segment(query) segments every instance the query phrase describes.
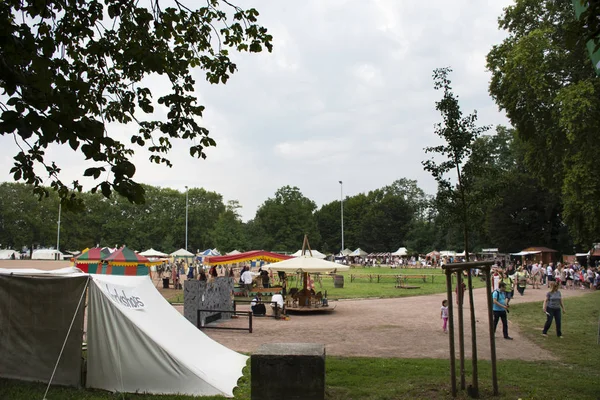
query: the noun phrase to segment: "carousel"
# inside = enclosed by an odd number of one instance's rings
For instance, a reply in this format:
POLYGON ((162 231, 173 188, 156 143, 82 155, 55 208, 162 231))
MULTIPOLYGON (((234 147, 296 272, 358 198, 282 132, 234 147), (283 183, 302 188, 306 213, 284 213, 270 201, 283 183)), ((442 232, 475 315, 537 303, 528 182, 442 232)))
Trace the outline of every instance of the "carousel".
POLYGON ((285 300, 287 312, 307 313, 320 312, 330 312, 334 310, 336 306, 331 306, 321 292, 316 293, 313 289, 309 287, 309 275, 316 274, 331 274, 336 272, 349 270, 349 266, 343 265, 313 257, 307 238, 305 235, 302 253, 300 256, 268 265, 264 268, 277 273, 282 272, 286 274, 296 274, 302 276, 302 288, 299 290, 290 290, 285 300))

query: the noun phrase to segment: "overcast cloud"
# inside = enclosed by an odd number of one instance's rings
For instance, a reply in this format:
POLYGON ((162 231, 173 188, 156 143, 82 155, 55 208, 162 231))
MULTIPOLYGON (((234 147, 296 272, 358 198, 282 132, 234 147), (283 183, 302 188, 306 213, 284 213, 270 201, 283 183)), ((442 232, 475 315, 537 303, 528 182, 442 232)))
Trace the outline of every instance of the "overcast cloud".
MULTIPOLYGON (((236 4, 258 8, 261 22, 274 36, 274 53, 233 55, 239 70, 226 85, 208 85, 200 70, 196 71, 198 96, 206 108, 204 122, 219 145, 208 150, 208 160, 199 160, 189 157, 188 142, 175 143, 171 158, 174 168, 151 165, 147 153, 136 149, 137 180, 146 184, 183 190, 185 186, 200 187, 223 194, 225 200, 239 199, 244 221, 253 218, 258 207, 279 188, 285 185, 297 186, 320 206, 340 198, 340 180, 344 181, 344 194, 349 196, 381 187, 403 177, 416 180, 426 192, 434 195, 436 188, 433 180, 420 164, 426 157, 422 148, 439 143, 432 126, 441 119, 433 106, 441 94, 433 90, 432 69, 451 65, 454 91, 460 96, 463 113, 478 109, 480 124, 508 124, 488 94, 489 73, 485 69, 485 56, 492 46, 501 42, 505 35, 497 27, 497 20, 510 0, 432 0, 425 2, 410 0, 242 0, 236 4)), ((83 180, 79 175, 85 167, 84 158, 67 148, 51 147, 47 154, 63 168, 62 181, 83 180)), ((11 181, 9 173, 17 149, 12 137, 0 137, 0 180, 11 181)), ((114 126, 115 131, 130 134, 136 127, 114 126)), ((160 81, 148 84, 160 91, 160 81)))

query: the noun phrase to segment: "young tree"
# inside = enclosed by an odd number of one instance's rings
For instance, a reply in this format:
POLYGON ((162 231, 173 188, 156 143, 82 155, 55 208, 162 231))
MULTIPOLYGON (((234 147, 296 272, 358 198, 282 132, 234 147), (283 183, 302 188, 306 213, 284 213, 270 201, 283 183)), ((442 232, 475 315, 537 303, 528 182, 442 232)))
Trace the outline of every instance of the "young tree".
POLYGON ((459 105, 458 97, 453 94, 450 80, 448 76, 452 70, 448 68, 441 68, 433 70, 434 89, 443 91, 443 98, 436 103, 436 109, 442 114, 443 122, 436 124, 435 133, 446 142, 442 145, 424 148, 426 153, 435 153, 440 161, 433 157, 428 160, 423 161, 424 169, 431 173, 438 184, 438 203, 449 205, 447 217, 453 218, 452 221, 458 220, 462 224, 464 235, 464 244, 467 262, 469 258, 469 233, 468 229, 469 213, 469 207, 468 196, 471 185, 470 174, 472 170, 463 168, 469 158, 473 144, 477 137, 490 128, 486 126, 478 128, 475 124, 477 117, 476 111, 464 117, 459 105), (453 184, 447 174, 454 170, 456 174, 456 184, 453 184))
POLYGON ((82 174, 103 180, 92 189, 108 197, 114 190, 136 204, 144 201, 144 188, 133 180, 136 170, 131 158, 134 152, 132 145, 149 149, 151 161, 172 166, 168 156, 174 138, 191 141, 190 156, 205 158, 204 148, 216 144, 199 120, 205 108, 197 102, 191 69, 197 67, 206 71, 206 79, 212 84, 225 83, 237 68, 228 50, 256 52, 272 49, 272 38, 264 27, 257 24, 258 12, 252 8, 245 10, 226 1, 208 0, 204 6, 192 10, 177 0, 164 8, 161 0, 150 0, 147 7, 134 0, 46 1, 22 0, 5 0, 0 3, 0 87, 4 94, 0 102, 0 135, 12 135, 20 148, 11 171, 15 180, 31 184, 40 197, 49 193, 42 183, 47 181, 63 200, 74 199, 74 193, 82 190, 82 185, 76 180, 70 188, 60 180, 60 166, 46 161, 46 150, 51 143, 68 144, 73 150, 82 152, 91 165, 82 174), (107 126, 112 123, 136 123, 138 131, 124 141, 107 126), (161 76, 172 87, 155 100, 147 85, 149 77, 155 80, 161 76), (154 111, 157 106, 164 108, 166 116, 154 111), (40 166, 48 177, 39 176, 40 166))

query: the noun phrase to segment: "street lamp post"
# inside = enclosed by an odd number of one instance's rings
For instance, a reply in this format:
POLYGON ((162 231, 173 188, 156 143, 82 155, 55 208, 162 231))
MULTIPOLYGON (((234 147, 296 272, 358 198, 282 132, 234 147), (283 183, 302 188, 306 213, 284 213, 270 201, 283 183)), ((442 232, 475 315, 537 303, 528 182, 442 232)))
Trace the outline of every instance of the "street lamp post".
POLYGON ((186 192, 186 207, 185 226, 185 248, 187 251, 188 247, 188 186, 185 186, 186 192))
POLYGON ((343 251, 345 249, 344 244, 344 221, 343 208, 344 210, 343 203, 343 183, 341 180, 339 181, 341 193, 341 241, 342 246, 341 250, 343 251))
POLYGON ((61 203, 59 199, 59 208, 58 219, 57 226, 58 224, 57 231, 57 241, 56 250, 59 251, 60 235, 60 229, 61 219, 60 221, 61 215, 61 203))

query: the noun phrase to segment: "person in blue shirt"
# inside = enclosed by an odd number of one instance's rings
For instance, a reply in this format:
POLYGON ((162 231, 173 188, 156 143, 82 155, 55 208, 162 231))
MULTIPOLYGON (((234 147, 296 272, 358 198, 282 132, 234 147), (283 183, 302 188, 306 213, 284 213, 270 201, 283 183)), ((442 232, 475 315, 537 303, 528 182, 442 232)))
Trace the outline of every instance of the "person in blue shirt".
POLYGON ((509 306, 506 303, 506 284, 503 282, 501 282, 498 289, 494 291, 492 295, 493 299, 494 330, 494 334, 495 333, 498 322, 501 318, 503 327, 503 338, 509 340, 514 340, 508 334, 508 326, 507 315, 509 306))

